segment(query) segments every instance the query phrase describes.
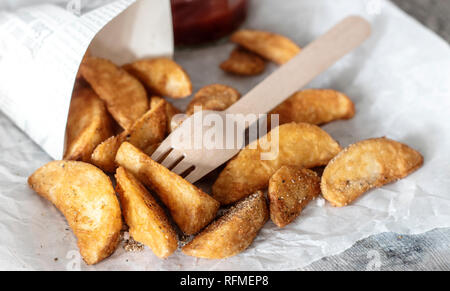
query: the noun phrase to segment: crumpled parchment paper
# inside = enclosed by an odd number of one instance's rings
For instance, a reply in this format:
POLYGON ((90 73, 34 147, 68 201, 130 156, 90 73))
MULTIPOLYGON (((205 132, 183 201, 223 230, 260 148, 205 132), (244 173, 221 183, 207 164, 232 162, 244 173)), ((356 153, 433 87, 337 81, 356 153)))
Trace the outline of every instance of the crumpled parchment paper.
MULTIPOLYGON (((356 104, 357 114, 352 120, 335 122, 323 127, 344 146, 366 138, 385 136, 406 143, 424 154, 425 164, 421 169, 405 179, 370 192, 350 206, 343 208, 333 208, 321 199, 312 202, 295 222, 283 229, 279 229, 269 221, 254 242, 244 253, 225 260, 205 260, 188 257, 178 251, 167 260, 159 260, 149 249, 136 253, 127 253, 121 245, 112 256, 95 266, 88 267, 82 262, 77 251, 76 240, 63 217, 53 206, 27 188, 26 179, 36 169, 51 159, 10 122, 4 115, 0 113, 0 269, 89 270, 291 270, 299 268, 323 257, 339 253, 353 245, 356 241, 374 234, 390 231, 408 234, 421 233, 439 227, 450 227, 450 50, 449 45, 387 1, 329 0, 258 0, 252 2, 250 17, 245 27, 268 30, 285 34, 304 46, 348 15, 357 14, 366 17, 373 25, 373 37, 356 51, 342 60, 313 82, 309 87, 338 89, 349 95, 356 104)), ((216 82, 230 85, 245 93, 264 78, 264 76, 245 78, 228 76, 217 67, 227 56, 234 46, 224 41, 214 45, 177 51, 175 58, 191 75, 195 89, 216 82)), ((175 102, 181 109, 187 101, 175 102)), ((271 64, 269 72, 277 67, 271 64)))

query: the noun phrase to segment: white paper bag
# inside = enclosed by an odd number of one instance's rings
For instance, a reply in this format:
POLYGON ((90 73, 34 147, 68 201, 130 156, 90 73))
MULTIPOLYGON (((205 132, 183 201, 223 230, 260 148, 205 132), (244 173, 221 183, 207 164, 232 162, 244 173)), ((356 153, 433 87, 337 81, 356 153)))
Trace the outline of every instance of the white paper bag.
POLYGON ((139 58, 158 56, 169 56, 173 54, 173 44, 170 0, 140 0, 92 1, 70 0, 65 1, 10 1, 1 4, 0 21, 0 109, 50 155, 56 159, 61 159, 63 154, 64 140, 68 111, 76 74, 84 54, 89 46, 93 54, 107 58, 120 65, 139 58))

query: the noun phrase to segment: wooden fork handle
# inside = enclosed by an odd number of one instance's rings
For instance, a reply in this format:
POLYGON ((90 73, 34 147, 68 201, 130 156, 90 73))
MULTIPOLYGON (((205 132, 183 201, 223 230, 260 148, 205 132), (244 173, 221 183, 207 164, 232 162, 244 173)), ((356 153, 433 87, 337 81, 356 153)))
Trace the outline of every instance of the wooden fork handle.
POLYGON ((351 16, 346 18, 321 37, 306 47, 295 57, 276 71, 253 89, 237 102, 224 112, 228 114, 262 114, 268 112, 280 104, 297 91, 302 88, 348 53, 357 47, 367 39, 371 33, 371 28, 369 23, 364 19, 358 16, 351 16))

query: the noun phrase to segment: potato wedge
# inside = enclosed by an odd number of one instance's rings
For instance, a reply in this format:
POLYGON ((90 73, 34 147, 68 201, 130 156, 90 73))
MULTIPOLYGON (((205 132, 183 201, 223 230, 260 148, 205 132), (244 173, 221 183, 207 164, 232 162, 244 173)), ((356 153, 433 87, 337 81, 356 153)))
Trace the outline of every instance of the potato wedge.
POLYGON ((64 156, 64 160, 80 160, 86 162, 90 162, 92 153, 97 145, 113 135, 111 118, 107 111, 103 102, 90 87, 76 86, 71 101, 66 129, 66 146, 64 156))
POLYGON ((355 107, 352 101, 345 95, 339 92, 333 90, 311 89, 300 91, 296 93, 269 113, 270 114, 279 114, 279 122, 282 124, 293 122, 302 122, 319 125, 342 119, 351 119, 355 114, 355 107))
POLYGON ((184 71, 182 67, 172 60, 167 58, 158 58, 154 59, 150 59, 140 60, 124 66, 124 69, 137 78, 146 85, 151 92, 157 95, 174 98, 185 98, 192 94, 192 84, 188 74, 184 71))
POLYGON ((423 165, 423 158, 420 153, 404 144, 385 138, 378 138, 361 141, 355 144, 351 145, 345 149, 330 162, 325 169, 322 177, 321 186, 322 193, 325 199, 329 201, 333 206, 342 207, 348 205, 364 193, 373 188, 377 188, 407 176, 419 168, 423 165))
POLYGON ((237 255, 249 247, 257 235, 260 230, 265 224, 269 217, 269 213, 266 199, 263 193, 260 191, 239 202, 225 213, 224 215, 209 225, 189 243, 182 248, 183 253, 187 255, 201 258, 214 259, 221 259, 237 255))
POLYGON ((137 147, 143 149, 147 147, 156 143, 160 143, 164 139, 166 135, 167 123, 166 110, 168 102, 163 99, 157 99, 152 105, 151 109, 134 123, 133 125, 127 133, 126 140, 137 147))
POLYGON ((81 73, 83 77, 92 87, 99 96, 106 104, 108 110, 116 121, 125 129, 129 129, 137 119, 141 117, 149 108, 149 103, 146 91, 142 84, 135 78, 108 60, 98 58, 90 57, 83 62, 80 68, 81 73))
POLYGON ((297 55, 301 51, 300 47, 287 37, 280 35, 264 31, 242 29, 236 32, 231 37, 231 41, 261 56, 278 64, 283 64, 287 62, 297 55))
POLYGON ((177 236, 164 211, 156 201, 140 182, 129 172, 120 166, 115 175, 117 182, 116 190, 119 195, 120 203, 122 207, 123 214, 126 223, 129 227, 129 231, 134 240, 143 244, 151 248, 155 255, 161 258, 167 258, 177 249, 178 245, 177 236))
POLYGON ((153 154, 156 150, 161 144, 162 143, 156 143, 158 144, 154 144, 149 146, 142 150, 147 156, 152 156, 153 154))
POLYGON ((116 163, 125 168, 135 175, 146 185, 154 190, 169 210, 174 220, 182 231, 187 235, 195 234, 215 218, 220 205, 216 200, 182 178, 156 162, 130 143, 124 142, 119 149, 116 158, 116 163))
POLYGON ((94 164, 106 172, 113 173, 117 167, 115 160, 117 152, 121 144, 125 141, 127 141, 141 149, 145 149, 148 147, 161 142, 165 138, 166 130, 166 107, 167 101, 160 99, 155 101, 151 109, 134 123, 130 130, 125 131, 118 135, 108 139, 96 147, 92 155, 91 160, 94 164))
POLYGON ((96 264, 113 253, 119 242, 120 233, 122 226, 122 220, 120 206, 110 179, 100 170, 94 166, 83 162, 73 161, 53 161, 42 167, 29 177, 28 182, 29 186, 41 196, 53 203, 64 215, 78 240, 78 247, 83 258, 88 265, 96 264))
POLYGON ((323 130, 317 126, 304 123, 291 123, 280 126, 269 132, 267 136, 250 144, 239 153, 234 159, 229 162, 216 181, 213 186, 213 197, 223 204, 230 204, 243 198, 256 191, 267 187, 271 176, 280 168, 286 165, 290 165, 308 168, 325 165, 336 155, 340 152, 341 148, 337 142, 323 130), (261 160, 261 154, 270 152, 270 149, 264 151, 260 143, 267 139, 272 144, 272 134, 276 133, 275 129, 278 131, 279 139, 278 153, 276 147, 271 149, 276 155, 273 160, 261 160))
MULTIPOLYGON (((172 104, 170 102, 166 101, 166 113, 167 133, 171 133, 178 125, 177 124, 173 124, 174 120, 173 119, 175 115, 181 114, 181 111, 172 104)), ((152 97, 151 100, 150 104, 151 108, 155 106, 161 98, 162 97, 152 97)))
POLYGON ((117 135, 109 138, 97 146, 92 154, 91 158, 91 162, 96 166, 108 173, 112 173, 116 170, 117 166, 115 162, 115 156, 120 146, 125 140, 125 136, 121 134, 117 135))
POLYGON ((247 76, 260 75, 265 69, 265 63, 264 59, 253 53, 252 53, 241 47, 236 47, 231 53, 229 59, 223 62, 219 67, 224 71, 233 74, 247 76))
POLYGON ((190 103, 187 108, 186 113, 189 116, 193 114, 196 106, 202 107, 202 110, 223 111, 229 107, 240 99, 241 95, 237 90, 231 87, 225 85, 217 84, 213 84, 204 87, 197 92, 190 103))
POLYGON ((268 191, 268 195, 270 203, 270 216, 272 221, 280 228, 284 227, 292 222, 300 215, 302 211, 310 201, 319 196, 321 192, 320 187, 320 179, 315 171, 293 166, 283 166, 270 178, 268 191))

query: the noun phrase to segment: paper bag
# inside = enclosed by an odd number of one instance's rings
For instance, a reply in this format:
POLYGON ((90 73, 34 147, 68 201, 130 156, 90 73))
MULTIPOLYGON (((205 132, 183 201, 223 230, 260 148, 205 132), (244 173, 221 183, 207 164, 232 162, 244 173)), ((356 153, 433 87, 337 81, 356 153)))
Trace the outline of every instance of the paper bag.
POLYGON ((69 1, 13 1, 2 4, 0 14, 0 109, 54 159, 61 159, 63 154, 65 131, 72 91, 79 66, 86 51, 89 47, 93 54, 109 59, 120 65, 143 57, 169 56, 173 55, 173 43, 170 0, 138 0, 92 1, 71 0, 69 1))

